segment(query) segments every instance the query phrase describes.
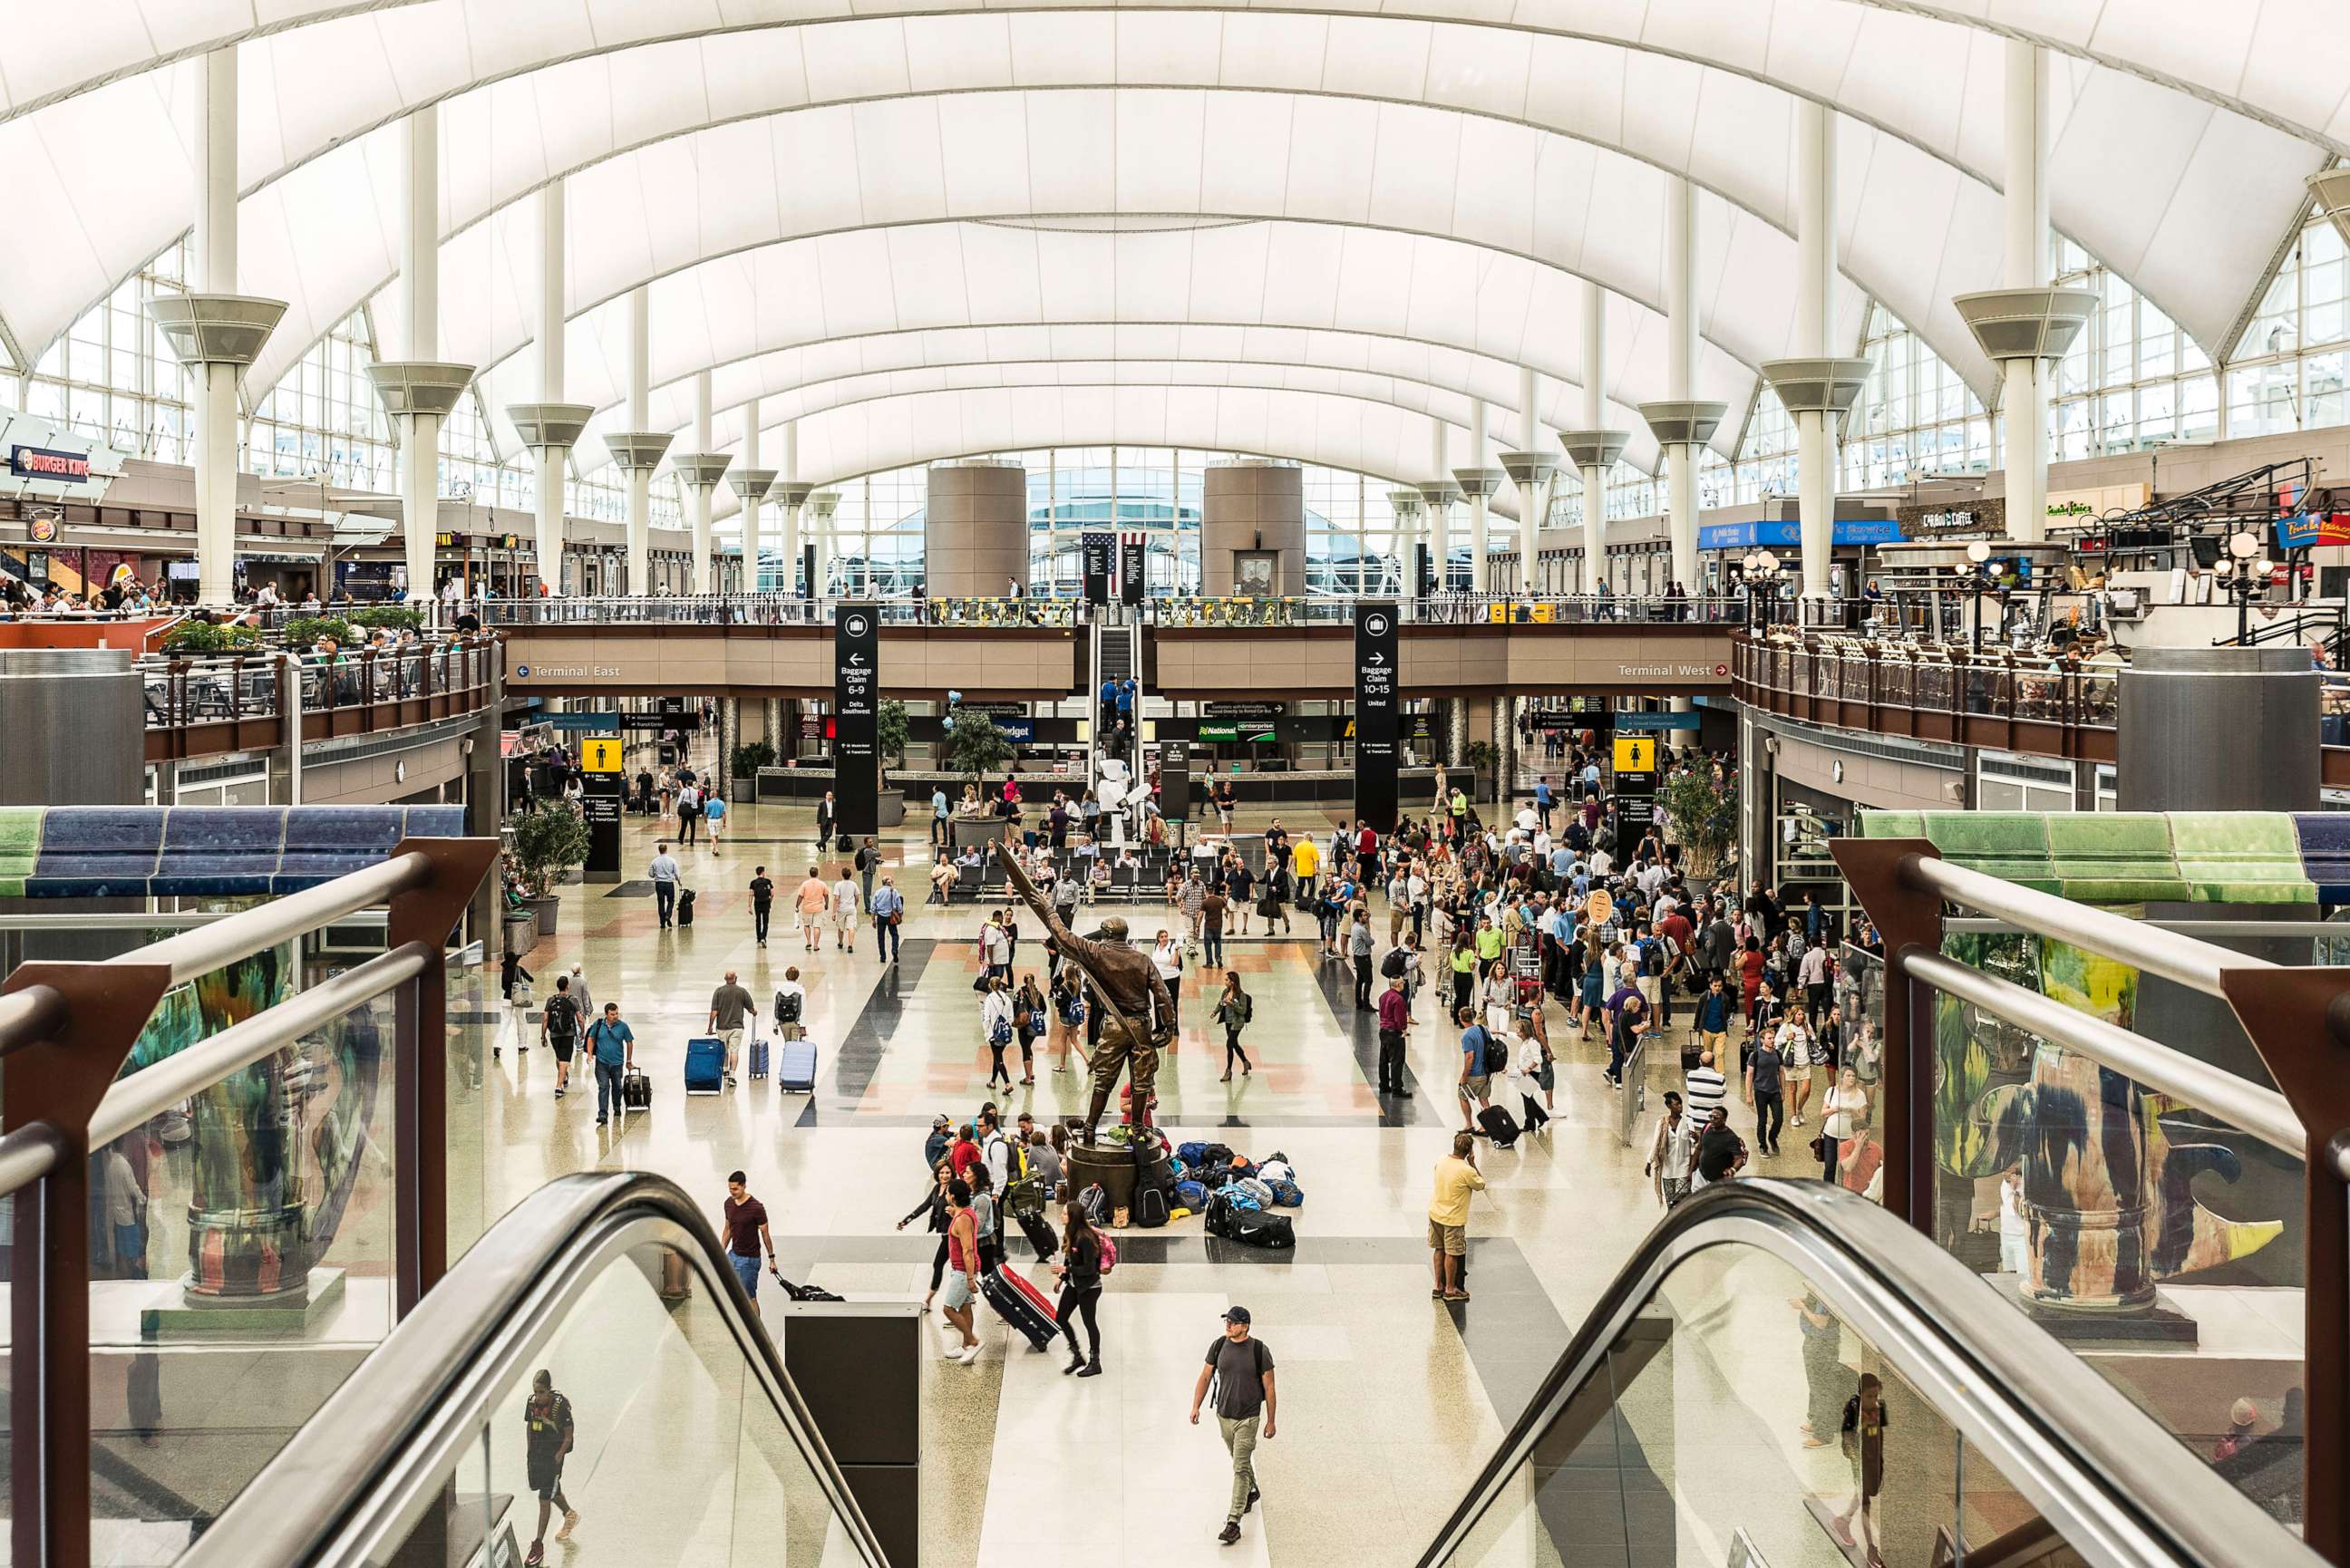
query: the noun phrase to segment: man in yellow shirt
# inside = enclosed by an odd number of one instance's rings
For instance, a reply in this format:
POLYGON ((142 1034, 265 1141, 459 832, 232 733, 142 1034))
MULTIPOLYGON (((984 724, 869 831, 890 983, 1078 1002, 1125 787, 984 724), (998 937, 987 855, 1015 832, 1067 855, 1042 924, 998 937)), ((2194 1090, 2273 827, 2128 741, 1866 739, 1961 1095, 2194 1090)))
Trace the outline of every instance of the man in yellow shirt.
POLYGON ((1454 1134, 1451 1153, 1439 1161, 1434 1172, 1433 1191, 1429 1211, 1434 1279, 1431 1296, 1450 1302, 1471 1299, 1462 1285, 1467 1221, 1471 1193, 1485 1189, 1486 1184, 1476 1166, 1475 1134, 1464 1131, 1454 1134))
POLYGON ((1292 850, 1291 867, 1301 893, 1318 871, 1320 858, 1318 848, 1310 837, 1300 837, 1292 850))

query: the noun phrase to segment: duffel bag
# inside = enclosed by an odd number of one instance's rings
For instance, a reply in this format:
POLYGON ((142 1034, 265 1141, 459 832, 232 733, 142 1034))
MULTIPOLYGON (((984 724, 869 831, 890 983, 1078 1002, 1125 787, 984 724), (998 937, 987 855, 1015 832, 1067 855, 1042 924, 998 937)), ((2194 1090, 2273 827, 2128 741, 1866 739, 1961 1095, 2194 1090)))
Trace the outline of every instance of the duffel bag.
POLYGON ((1291 1208, 1302 1206, 1303 1200, 1302 1189, 1293 1181, 1284 1180, 1270 1183, 1274 1202, 1277 1206, 1291 1208))
POLYGON ((1243 1244, 1274 1250, 1295 1248, 1295 1240, 1293 1223, 1288 1216, 1258 1212, 1243 1212, 1235 1217, 1230 1238, 1243 1244))
POLYGON ((1180 1180, 1176 1185, 1176 1199, 1179 1206, 1197 1211, 1204 1208, 1208 1195, 1207 1189, 1198 1180, 1180 1180))

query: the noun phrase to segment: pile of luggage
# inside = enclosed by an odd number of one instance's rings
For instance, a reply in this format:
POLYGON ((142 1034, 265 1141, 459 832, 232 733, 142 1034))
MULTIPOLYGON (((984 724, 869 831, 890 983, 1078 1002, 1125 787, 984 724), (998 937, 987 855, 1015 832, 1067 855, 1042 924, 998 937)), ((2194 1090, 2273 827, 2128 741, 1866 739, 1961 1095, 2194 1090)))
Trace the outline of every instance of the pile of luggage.
POLYGON ((1304 1197, 1294 1166, 1280 1150, 1260 1163, 1222 1143, 1188 1142, 1176 1148, 1176 1195, 1181 1212, 1202 1212, 1209 1235, 1255 1246, 1280 1250, 1295 1245, 1291 1218, 1274 1210, 1303 1206, 1304 1197))

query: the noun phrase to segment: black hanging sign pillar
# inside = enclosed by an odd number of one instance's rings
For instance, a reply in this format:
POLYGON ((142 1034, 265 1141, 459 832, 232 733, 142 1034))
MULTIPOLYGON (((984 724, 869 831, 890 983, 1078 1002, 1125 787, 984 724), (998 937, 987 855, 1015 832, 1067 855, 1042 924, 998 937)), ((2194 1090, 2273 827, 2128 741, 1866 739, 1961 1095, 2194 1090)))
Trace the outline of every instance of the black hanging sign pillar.
POLYGON ((1383 837, 1395 828, 1398 810, 1399 728, 1398 670, 1399 656, 1397 607, 1390 601, 1358 601, 1355 609, 1355 812, 1383 837))
POLYGON ((1110 598, 1110 584, 1117 545, 1115 533, 1090 529, 1081 535, 1084 601, 1089 605, 1107 606, 1110 598))
POLYGON ((839 835, 861 837, 876 834, 879 826, 878 705, 878 616, 870 603, 841 603, 836 611, 833 764, 839 835))

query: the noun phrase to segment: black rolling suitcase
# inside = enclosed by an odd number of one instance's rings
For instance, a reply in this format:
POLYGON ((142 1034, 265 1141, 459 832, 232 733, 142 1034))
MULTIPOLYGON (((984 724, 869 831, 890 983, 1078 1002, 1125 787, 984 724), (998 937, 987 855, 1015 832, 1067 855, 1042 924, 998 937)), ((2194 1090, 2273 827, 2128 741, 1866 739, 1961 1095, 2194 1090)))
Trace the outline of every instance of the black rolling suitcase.
POLYGON ((1005 1270, 994 1270, 981 1275, 981 1291, 994 1312, 1014 1329, 1024 1334, 1036 1350, 1045 1350, 1058 1334, 1052 1309, 1035 1285, 1023 1277, 1005 1270))
POLYGON ((1049 1260, 1059 1249, 1059 1239, 1052 1224, 1039 1212, 1015 1214, 1014 1218, 1034 1249, 1039 1262, 1049 1260))
POLYGON ((1504 1107, 1494 1106, 1482 1110, 1478 1116, 1479 1124, 1496 1148, 1511 1147, 1520 1135, 1520 1128, 1515 1119, 1504 1107))
POLYGON ((695 894, 691 888, 680 890, 675 908, 676 924, 680 927, 691 927, 693 923, 695 894))

